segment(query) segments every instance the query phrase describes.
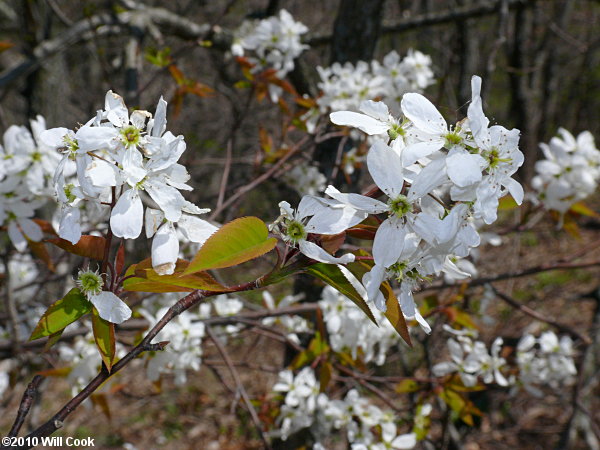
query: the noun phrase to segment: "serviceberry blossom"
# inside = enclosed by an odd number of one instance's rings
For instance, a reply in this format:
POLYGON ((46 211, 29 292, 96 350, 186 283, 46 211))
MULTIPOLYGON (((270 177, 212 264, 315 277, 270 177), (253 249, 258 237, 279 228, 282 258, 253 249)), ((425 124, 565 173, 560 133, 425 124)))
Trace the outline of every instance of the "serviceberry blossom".
POLYGON ((535 163, 536 175, 532 180, 532 186, 537 192, 539 199, 546 209, 558 211, 563 214, 570 209, 573 204, 586 198, 595 191, 600 180, 600 151, 596 146, 592 134, 588 131, 581 132, 576 138, 568 131, 563 128, 559 128, 558 132, 560 136, 553 137, 548 144, 539 143, 545 158, 535 163))
POLYGON ((548 331, 543 333, 537 338, 530 334, 523 335, 517 346, 517 362, 519 369, 518 381, 523 387, 534 395, 541 396, 541 391, 535 386, 548 385, 554 389, 573 384, 577 371, 574 360, 573 342, 569 336, 563 336, 559 339, 553 331, 548 331))
POLYGON ((106 95, 104 108, 75 132, 66 128, 55 128, 40 133, 40 138, 49 147, 64 153, 63 159, 59 162, 54 175, 54 185, 61 207, 59 222, 59 236, 76 244, 82 236, 82 206, 87 211, 93 211, 99 205, 113 205, 110 215, 110 228, 115 236, 135 240, 140 234, 144 224, 144 202, 150 206, 145 217, 147 238, 154 237, 152 247, 153 266, 160 275, 172 274, 179 251, 179 241, 175 226, 185 240, 201 244, 216 230, 215 226, 194 216, 210 211, 198 207, 185 199, 180 191, 188 191, 193 188, 187 184, 190 177, 185 167, 177 162, 187 147, 182 136, 176 136, 166 129, 166 115, 167 103, 161 98, 157 105, 155 114, 142 110, 135 110, 130 113, 121 97, 109 90, 106 95), (70 177, 64 170, 75 162, 77 177, 70 177))
POLYGON ((501 372, 501 368, 505 367, 506 363, 505 359, 499 356, 503 341, 500 337, 496 338, 493 343, 489 353, 486 346, 482 341, 475 341, 469 336, 468 332, 462 333, 458 333, 450 329, 453 334, 457 335, 457 339, 451 338, 448 339, 447 344, 452 361, 439 363, 433 366, 433 374, 438 377, 444 376, 457 371, 463 383, 467 387, 471 387, 477 384, 478 376, 486 384, 496 383, 501 386, 508 386, 509 382, 501 372))
POLYGON ((0 226, 7 226, 9 237, 17 250, 22 252, 26 249, 28 240, 36 242, 40 241, 43 236, 41 228, 32 218, 37 210, 49 201, 52 190, 52 174, 60 159, 53 149, 45 144, 40 138, 45 129, 45 119, 41 116, 37 116, 35 120, 30 121, 32 133, 26 127, 13 125, 8 128, 3 136, 3 143, 0 147, 0 226))
POLYGON ((410 318, 416 318, 427 331, 426 322, 419 317, 412 293, 424 281, 443 272, 455 279, 467 277, 473 271, 469 264, 462 264, 466 270, 461 270, 455 263, 468 256, 472 249, 481 243, 475 224, 477 219, 488 224, 496 219, 499 198, 509 191, 519 204, 523 199, 523 188, 511 177, 523 162, 523 155, 518 149, 519 130, 507 130, 500 126, 488 127, 489 121, 483 114, 480 95, 481 78, 474 76, 472 80, 472 101, 468 111, 468 118, 450 126, 433 104, 419 93, 405 93, 401 100, 402 118, 393 117, 384 103, 369 101, 361 103, 361 113, 350 111, 335 111, 329 117, 336 124, 353 126, 376 138, 367 155, 368 170, 377 186, 387 197, 387 202, 356 194, 342 194, 331 185, 325 192, 336 200, 367 214, 387 216, 378 227, 373 244, 374 267, 363 278, 369 298, 380 310, 386 310, 385 299, 379 289, 383 280, 396 279, 400 284, 400 303, 403 313, 410 318), (389 146, 379 138, 387 135, 389 146))
POLYGON ((327 286, 323 289, 319 303, 327 329, 332 350, 339 352, 350 352, 352 358, 357 359, 360 354, 360 359, 365 363, 373 362, 378 365, 383 365, 386 360, 387 351, 392 347, 399 344, 400 340, 398 334, 380 311, 375 308, 372 312, 379 326, 375 326, 365 314, 347 298, 331 287, 327 286))
POLYGON ((301 195, 315 195, 323 192, 327 185, 327 178, 321 173, 317 167, 307 164, 299 163, 290 170, 284 173, 282 180, 292 187, 301 195))
MULTIPOLYGON (((95 377, 102 366, 102 360, 97 348, 93 334, 90 332, 83 336, 77 336, 72 344, 60 343, 57 346, 60 359, 69 364, 71 369, 67 376, 67 380, 74 395, 82 389, 95 377)), ((116 357, 121 358, 127 353, 121 344, 117 341, 116 346, 116 357)), ((111 377, 111 381, 103 384, 103 389, 108 390, 117 379, 111 377)))
POLYGON ((282 201, 279 205, 281 213, 279 217, 270 227, 271 231, 277 231, 287 244, 298 248, 301 253, 310 258, 324 263, 345 264, 354 261, 354 254, 346 254, 340 257, 334 257, 314 242, 308 240, 309 235, 333 235, 338 234, 359 223, 366 218, 366 214, 337 201, 308 196, 302 197, 297 210, 293 210, 288 202, 282 201))
POLYGON ((112 323, 120 324, 131 317, 132 312, 125 302, 124 302, 112 292, 103 290, 104 283, 101 275, 95 271, 88 270, 86 271, 80 271, 76 280, 76 283, 80 290, 96 308, 100 317, 112 323))
MULTIPOLYGON (((157 381, 162 374, 174 374, 176 385, 184 385, 187 380, 187 370, 200 370, 202 354, 202 340, 205 335, 205 327, 203 323, 198 321, 195 313, 185 311, 167 324, 158 335, 156 339, 170 342, 164 351, 158 352, 151 356, 147 356, 147 376, 150 381, 157 381)), ((140 314, 148 320, 150 327, 154 326, 167 311, 169 307, 164 307, 153 314, 144 308, 139 310, 140 314)))
MULTIPOLYGON (((245 21, 234 34, 234 40, 231 50, 233 55, 242 56, 250 51, 251 53, 248 59, 254 65, 253 72, 269 69, 277 70, 277 77, 282 78, 294 68, 294 59, 310 46, 301 43, 301 36, 307 32, 308 28, 300 22, 295 21, 288 11, 281 9, 278 14, 259 21, 245 21)), ((277 86, 269 85, 271 100, 276 101, 283 91, 277 86)))
POLYGON ((341 64, 335 63, 328 68, 316 67, 321 80, 318 86, 322 93, 317 102, 322 114, 330 110, 335 111, 343 110, 358 111, 362 102, 366 100, 372 100, 379 97, 397 111, 402 95, 408 92, 420 92, 434 82, 434 75, 431 69, 431 58, 420 52, 410 49, 406 57, 401 59, 396 51, 392 51, 384 57, 382 64, 375 60, 369 63, 360 61, 354 65, 350 63, 341 64))
POLYGON ((325 393, 319 393, 319 384, 312 368, 306 367, 295 375, 289 370, 280 372, 278 381, 273 388, 274 392, 283 396, 279 414, 275 422, 278 427, 269 434, 274 437, 278 437, 285 441, 293 434, 307 428, 317 442, 313 448, 326 449, 328 439, 337 434, 338 430, 345 429, 347 438, 352 449, 382 448, 409 449, 416 445, 416 437, 414 433, 398 434, 396 419, 393 412, 383 410, 373 404, 365 397, 361 397, 358 391, 353 389, 348 392, 344 399, 330 399, 325 393), (382 433, 378 436, 372 431, 376 427, 381 427, 382 433))

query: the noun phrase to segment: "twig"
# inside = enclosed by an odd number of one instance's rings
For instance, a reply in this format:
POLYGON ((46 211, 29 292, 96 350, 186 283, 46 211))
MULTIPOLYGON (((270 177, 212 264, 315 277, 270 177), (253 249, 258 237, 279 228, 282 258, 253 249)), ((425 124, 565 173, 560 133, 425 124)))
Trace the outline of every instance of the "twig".
POLYGON ((38 389, 44 377, 40 375, 36 375, 28 385, 23 395, 18 411, 17 416, 8 434, 8 437, 16 437, 22 426, 35 398, 38 389))
POLYGON ((499 291, 493 286, 491 286, 495 294, 504 301, 516 309, 540 321, 550 324, 559 330, 569 334, 583 342, 586 346, 591 344, 590 338, 580 333, 574 329, 553 319, 549 318, 538 312, 520 303, 509 296, 499 291))
POLYGON ((223 203, 213 211, 209 219, 213 220, 217 217, 219 213, 233 203, 239 198, 246 194, 261 184, 268 179, 289 159, 299 151, 301 147, 308 138, 310 136, 306 136, 294 147, 288 151, 288 153, 278 160, 271 168, 261 175, 259 176, 249 183, 241 187, 223 203))
POLYGON ((227 187, 228 181, 232 160, 232 139, 229 139, 227 143, 226 156, 226 160, 222 178, 218 196, 216 208, 220 208, 223 203, 224 198, 227 187))
POLYGON ((262 428, 260 420, 241 381, 240 377, 231 360, 227 352, 212 331, 210 327, 206 327, 206 333, 212 341, 226 364, 233 378, 237 388, 238 393, 240 394, 246 405, 247 409, 266 449, 272 448, 262 428))
MULTIPOLYGON (((562 262, 558 262, 540 265, 513 272, 509 272, 489 277, 483 277, 470 280, 461 281, 462 284, 466 284, 470 287, 479 286, 494 282, 515 278, 523 277, 547 271, 558 270, 562 270, 588 268, 600 266, 600 261, 593 261, 589 262, 578 263, 562 262)), ((439 290, 451 287, 456 287, 460 284, 452 283, 443 283, 435 285, 425 286, 420 290, 422 291, 439 290)))

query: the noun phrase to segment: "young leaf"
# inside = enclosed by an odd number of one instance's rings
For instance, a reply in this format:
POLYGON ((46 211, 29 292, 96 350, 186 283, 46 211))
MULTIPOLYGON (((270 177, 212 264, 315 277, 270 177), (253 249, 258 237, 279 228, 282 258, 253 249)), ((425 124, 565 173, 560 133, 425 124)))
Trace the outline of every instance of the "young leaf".
POLYGON ((384 282, 380 289, 385 296, 387 309, 384 315, 402 338, 410 347, 412 347, 412 343, 405 318, 400 308, 398 300, 391 287, 388 282, 384 282))
POLYGON ((45 336, 49 336, 59 332, 85 314, 89 313, 92 309, 92 305, 82 293, 77 288, 73 288, 61 299, 57 301, 48 308, 41 318, 30 336, 29 340, 34 340, 45 336))
POLYGON ((182 275, 186 275, 211 269, 231 267, 256 258, 272 250, 277 242, 275 238, 268 238, 268 230, 266 224, 261 220, 255 217, 243 217, 228 223, 211 235, 198 252, 182 275))
POLYGON ((329 285, 333 287, 352 301, 364 312, 371 321, 377 325, 377 323, 369 307, 361 295, 356 290, 352 284, 348 280, 337 265, 321 263, 317 263, 307 268, 306 272, 320 279, 329 285))
POLYGON ((110 373, 116 355, 116 342, 115 337, 114 324, 102 319, 94 307, 92 314, 92 325, 95 342, 103 361, 110 373))
POLYGON ((220 284, 206 272, 201 272, 188 275, 182 275, 189 264, 186 260, 178 260, 173 275, 158 275, 152 268, 151 263, 151 259, 147 258, 139 263, 129 267, 125 276, 135 275, 125 280, 123 284, 124 289, 128 291, 145 292, 190 292, 197 289, 226 292, 228 289, 220 284))
POLYGON ((81 256, 100 261, 103 261, 105 242, 107 241, 103 237, 88 235, 83 235, 78 243, 74 245, 70 242, 60 238, 54 238, 45 240, 65 250, 70 253, 81 256))
MULTIPOLYGON (((400 307, 397 299, 388 281, 381 284, 380 290, 385 296, 387 309, 384 314, 385 316, 405 342, 412 348, 412 344, 406 321, 400 307)), ((362 260, 354 263, 348 264, 347 267, 360 281, 365 273, 372 269, 373 262, 371 261, 362 260)))

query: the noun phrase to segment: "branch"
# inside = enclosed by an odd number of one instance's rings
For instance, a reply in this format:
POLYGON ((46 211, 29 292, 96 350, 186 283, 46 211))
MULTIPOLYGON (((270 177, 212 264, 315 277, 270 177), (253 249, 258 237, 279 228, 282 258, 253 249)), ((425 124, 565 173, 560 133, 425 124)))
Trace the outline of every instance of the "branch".
MULTIPOLYGON (((497 13, 501 7, 501 1, 486 1, 476 5, 471 5, 460 7, 455 7, 445 11, 434 13, 428 13, 401 20, 394 24, 383 24, 382 31, 383 34, 394 33, 399 33, 410 30, 415 29, 454 22, 458 20, 480 17, 497 13)), ((316 35, 308 38, 307 42, 310 46, 327 44, 332 38, 330 34, 320 36, 316 35)), ((533 6, 534 0, 507 0, 507 7, 512 8, 519 6, 529 7, 533 6)))
POLYGON ((505 273, 489 277, 485 277, 462 281, 461 283, 444 283, 435 285, 425 286, 420 290, 423 291, 438 290, 447 288, 460 286, 460 284, 465 284, 469 287, 479 286, 493 282, 516 278, 524 277, 542 272, 556 270, 564 270, 595 267, 600 266, 600 260, 580 263, 560 262, 539 265, 518 271, 510 272, 505 273))
POLYGON ((213 342, 220 354, 223 360, 227 366, 234 380, 238 392, 244 401, 246 407, 266 449, 270 449, 271 447, 267 438, 262 428, 260 420, 242 383, 238 373, 233 364, 227 352, 212 331, 210 327, 206 327, 207 334, 213 342))
POLYGON ((494 287, 492 286, 494 293, 500 298, 514 308, 535 319, 549 324, 561 331, 567 333, 583 342, 586 346, 591 344, 590 338, 580 333, 574 329, 553 319, 549 318, 534 310, 520 303, 509 296, 499 291, 494 287))
POLYGON ((139 6, 139 9, 115 14, 103 13, 80 20, 56 37, 42 42, 33 49, 32 56, 24 61, 11 66, 0 74, 0 87, 4 87, 13 82, 21 76, 26 75, 36 70, 49 58, 67 50, 75 44, 89 40, 100 35, 116 35, 123 32, 127 28, 131 26, 142 27, 159 27, 165 32, 187 40, 205 39, 211 32, 213 39, 219 34, 224 34, 222 30, 215 28, 214 30, 207 24, 200 25, 188 19, 179 16, 163 8, 151 8, 139 6))
POLYGON ((17 416, 8 434, 8 437, 16 437, 21 428, 34 400, 40 385, 44 378, 40 375, 36 375, 28 385, 23 395, 18 411, 17 416))

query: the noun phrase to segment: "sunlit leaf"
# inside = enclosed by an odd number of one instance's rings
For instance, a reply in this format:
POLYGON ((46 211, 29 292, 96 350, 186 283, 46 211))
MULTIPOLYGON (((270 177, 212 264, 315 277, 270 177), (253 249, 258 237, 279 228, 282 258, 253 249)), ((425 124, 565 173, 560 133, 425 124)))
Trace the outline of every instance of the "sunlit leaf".
POLYGON ((228 289, 220 284, 206 272, 201 272, 188 275, 182 275, 185 270, 189 265, 189 262, 182 260, 178 260, 173 275, 159 275, 152 269, 151 258, 147 258, 139 263, 131 266, 127 269, 126 276, 132 276, 126 279, 123 284, 124 289, 128 291, 161 293, 164 292, 190 292, 197 289, 213 291, 227 291, 228 289))
POLYGON ((104 250, 106 239, 102 237, 89 235, 83 235, 78 243, 74 245, 69 241, 59 238, 53 238, 45 240, 55 245, 70 253, 81 256, 100 261, 102 261, 104 256, 104 250))
POLYGON ((92 305, 82 293, 77 288, 73 288, 61 299, 57 301, 48 308, 41 318, 30 336, 29 340, 34 340, 46 336, 52 335, 64 329, 64 328, 92 310, 92 305))
POLYGON ((275 247, 277 239, 268 237, 268 230, 266 224, 261 220, 255 217, 242 217, 226 224, 209 237, 198 252, 183 274, 185 275, 212 269, 231 267, 256 258, 270 251, 275 247))
POLYGON ((376 320, 367 304, 363 298, 345 276, 341 270, 337 265, 320 263, 309 266, 306 270, 306 272, 320 279, 337 290, 356 304, 367 316, 371 321, 377 325, 376 320))
POLYGON ((94 307, 92 314, 92 326, 95 342, 103 361, 109 372, 110 372, 115 361, 116 353, 116 344, 114 324, 102 319, 94 307))

